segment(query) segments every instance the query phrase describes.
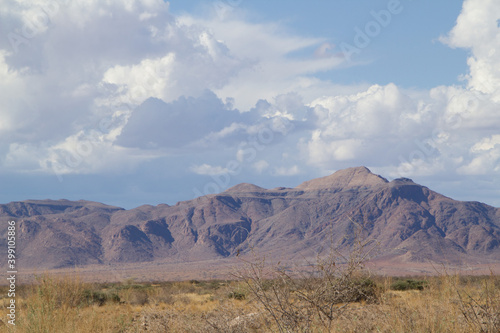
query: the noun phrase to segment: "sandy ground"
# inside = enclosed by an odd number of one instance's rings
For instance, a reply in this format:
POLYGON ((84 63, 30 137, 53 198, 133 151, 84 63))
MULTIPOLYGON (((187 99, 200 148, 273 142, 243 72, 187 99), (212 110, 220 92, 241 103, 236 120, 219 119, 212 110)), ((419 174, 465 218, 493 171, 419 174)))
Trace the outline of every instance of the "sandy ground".
MULTIPOLYGON (((18 270, 17 279, 19 283, 31 283, 37 275, 48 274, 56 276, 77 276, 84 281, 93 282, 121 282, 132 279, 137 282, 172 281, 223 279, 235 279, 234 272, 244 269, 245 260, 253 260, 249 258, 230 258, 210 261, 190 262, 181 262, 177 263, 167 262, 138 263, 112 266, 100 265, 48 270, 40 269, 18 270)), ((375 275, 384 276, 410 276, 447 274, 478 275, 500 274, 500 263, 469 265, 457 265, 442 263, 416 263, 393 260, 376 260, 367 262, 365 266, 368 271, 375 275)), ((300 269, 300 265, 290 263, 290 265, 300 269)))

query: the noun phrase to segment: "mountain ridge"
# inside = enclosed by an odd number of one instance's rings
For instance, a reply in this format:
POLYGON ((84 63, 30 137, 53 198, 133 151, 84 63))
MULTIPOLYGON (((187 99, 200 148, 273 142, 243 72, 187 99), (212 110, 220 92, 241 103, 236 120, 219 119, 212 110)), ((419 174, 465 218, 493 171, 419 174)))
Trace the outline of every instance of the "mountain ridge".
POLYGON ((18 223, 18 242, 19 260, 24 267, 46 268, 152 262, 183 262, 224 259, 247 254, 256 249, 265 254, 290 258, 315 257, 333 244, 347 252, 354 244, 354 230, 361 226, 364 238, 379 244, 378 257, 411 263, 432 262, 448 262, 470 264, 500 262, 500 209, 478 202, 453 200, 405 178, 390 181, 372 173, 367 167, 356 167, 337 171, 331 175, 304 182, 296 187, 268 189, 245 183, 236 185, 223 192, 169 205, 143 205, 129 210, 90 201, 48 200, 28 200, 0 205, 0 246, 6 245, 6 220, 16 219, 18 223))

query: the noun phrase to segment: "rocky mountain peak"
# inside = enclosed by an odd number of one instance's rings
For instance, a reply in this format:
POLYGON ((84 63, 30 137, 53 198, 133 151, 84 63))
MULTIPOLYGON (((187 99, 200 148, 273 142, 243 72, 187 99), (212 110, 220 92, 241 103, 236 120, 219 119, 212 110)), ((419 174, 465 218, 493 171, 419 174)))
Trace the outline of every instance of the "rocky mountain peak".
POLYGON ((242 192, 260 192, 265 191, 267 190, 263 188, 249 183, 242 183, 237 185, 236 185, 226 190, 225 192, 233 193, 242 192))
POLYGON ((328 176, 315 179, 305 182, 296 187, 297 189, 306 190, 335 189, 344 189, 360 187, 370 187, 389 183, 386 179, 378 175, 372 173, 368 168, 363 166, 359 167, 354 167, 340 170, 328 176))

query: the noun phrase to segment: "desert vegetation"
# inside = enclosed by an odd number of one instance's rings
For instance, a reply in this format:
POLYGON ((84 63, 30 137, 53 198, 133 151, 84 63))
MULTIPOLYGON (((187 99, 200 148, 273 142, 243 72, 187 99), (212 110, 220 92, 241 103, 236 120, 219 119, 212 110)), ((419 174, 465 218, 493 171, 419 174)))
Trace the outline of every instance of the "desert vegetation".
MULTIPOLYGON (((346 239, 350 245, 343 253, 338 246, 331 248, 311 262, 307 260, 295 261, 273 262, 262 256, 244 256, 226 280, 200 280, 140 283, 131 278, 118 283, 91 283, 83 281, 77 276, 56 277, 46 274, 39 275, 33 283, 18 286, 16 293, 17 315, 15 328, 4 321, 0 327, 1 331, 43 333, 66 332, 115 332, 119 333, 152 332, 322 332, 500 332, 500 277, 493 274, 482 276, 463 275, 447 271, 445 266, 437 267, 435 276, 387 277, 373 275, 364 265, 377 250, 379 244, 364 240, 362 225, 350 240, 346 239)), ((0 306, 7 315, 9 302, 8 287, 2 287, 0 306)))
MULTIPOLYGON (((118 283, 93 284, 81 281, 76 277, 55 278, 45 274, 38 277, 35 283, 19 286, 17 298, 18 310, 15 329, 4 323, 0 330, 7 332, 216 332, 500 332, 500 277, 494 275, 484 276, 468 276, 443 272, 430 277, 383 277, 370 275, 354 257, 351 262, 337 263, 330 258, 318 262, 307 269, 267 263, 263 259, 248 262, 236 270, 232 280, 226 280, 138 283, 131 279, 118 283)), ((2 298, 0 304, 5 314, 8 298, 2 298)), ((6 295, 5 286, 1 294, 6 295)))

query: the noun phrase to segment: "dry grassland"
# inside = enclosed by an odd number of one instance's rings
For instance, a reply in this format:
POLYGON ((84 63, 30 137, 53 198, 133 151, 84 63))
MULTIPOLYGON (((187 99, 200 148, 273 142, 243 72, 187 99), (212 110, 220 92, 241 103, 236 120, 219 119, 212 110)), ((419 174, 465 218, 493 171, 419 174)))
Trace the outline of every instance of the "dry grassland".
MULTIPOLYGON (((167 282, 153 284, 135 283, 132 279, 121 283, 93 284, 79 281, 78 277, 53 278, 46 275, 40 276, 35 284, 19 287, 16 299, 18 303, 16 327, 4 323, 0 328, 4 332, 34 332, 39 333, 70 332, 288 332, 500 332, 500 278, 494 275, 477 277, 444 274, 440 276, 409 279, 370 277, 370 283, 354 284, 363 286, 362 290, 368 297, 352 297, 320 298, 327 295, 328 290, 318 294, 321 279, 311 280, 298 279, 293 282, 275 276, 273 280, 256 281, 251 275, 246 281, 201 281, 167 282), (329 306, 331 318, 327 318, 318 308, 324 305, 329 306), (308 301, 307 297, 314 298, 315 305, 308 301), (290 302, 280 307, 279 302, 290 302), (303 321, 293 323, 295 319, 303 321)), ((7 313, 8 298, 2 298, 0 302, 1 311, 7 313)), ((2 290, 2 295, 6 295, 6 290, 2 290)))

